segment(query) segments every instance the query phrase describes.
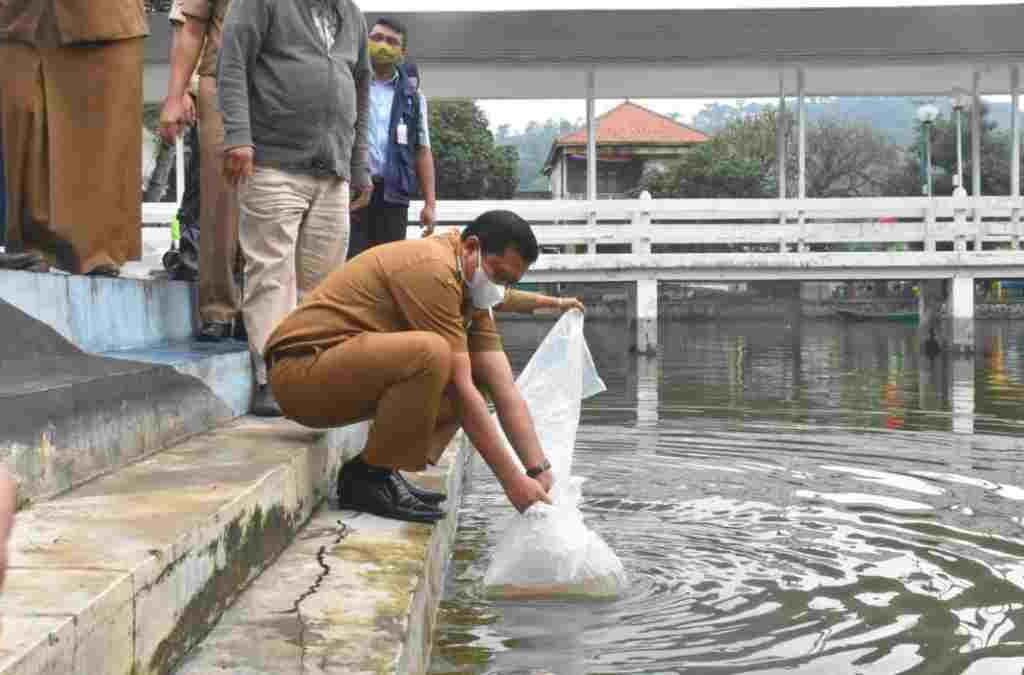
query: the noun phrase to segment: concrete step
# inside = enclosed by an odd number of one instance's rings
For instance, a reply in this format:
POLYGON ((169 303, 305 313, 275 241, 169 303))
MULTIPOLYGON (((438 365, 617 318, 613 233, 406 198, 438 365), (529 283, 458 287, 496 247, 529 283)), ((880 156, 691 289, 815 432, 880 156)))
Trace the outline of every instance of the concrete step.
POLYGON ((190 340, 199 325, 195 284, 181 282, 94 277, 76 275, 0 270, 0 298, 47 325, 81 350, 92 353, 144 348, 190 340))
POLYGON ((4 339, 0 346, 0 458, 17 476, 21 500, 45 499, 247 412, 252 388, 251 367, 245 342, 231 341, 211 345, 191 342, 194 308, 192 287, 186 284, 145 282, 22 272, 0 271, 0 325, 4 325, 4 339))
POLYGON ((281 553, 329 492, 331 480, 345 453, 357 453, 365 441, 366 424, 323 432, 309 430, 289 422, 243 418, 77 488, 64 496, 32 505, 19 513, 10 544, 10 567, 0 603, 4 636, 0 648, 0 675, 71 673, 85 675, 169 673, 188 650, 201 640, 236 595, 281 553))
POLYGON ((0 377, 0 458, 18 478, 20 500, 46 499, 169 446, 194 434, 204 432, 246 413, 251 398, 252 380, 248 350, 243 343, 233 342, 229 344, 205 345, 198 343, 96 355, 76 352, 3 361, 0 377))
POLYGON ((321 509, 277 561, 244 592, 200 645, 187 657, 175 675, 208 675, 215 672, 242 675, 350 674, 359 673, 418 675, 428 668, 436 612, 443 593, 443 583, 457 524, 457 511, 466 477, 468 446, 460 450, 453 443, 437 467, 413 479, 434 490, 443 483, 449 496, 445 504, 449 516, 435 525, 411 524, 348 511, 321 509))

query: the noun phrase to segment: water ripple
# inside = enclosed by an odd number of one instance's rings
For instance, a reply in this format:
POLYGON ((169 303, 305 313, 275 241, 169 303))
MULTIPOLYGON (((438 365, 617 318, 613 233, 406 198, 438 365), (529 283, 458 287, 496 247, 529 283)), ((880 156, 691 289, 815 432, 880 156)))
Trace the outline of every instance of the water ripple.
MULTIPOLYGON (((613 368, 609 378, 627 389, 587 403, 574 466, 586 477, 584 511, 588 522, 622 558, 633 581, 625 597, 602 602, 496 602, 485 599, 478 586, 507 504, 485 469, 479 468, 463 509, 457 547, 440 619, 431 673, 700 673, 886 673, 1020 675, 1024 658, 1024 441, 1008 432, 1023 414, 987 400, 988 390, 975 399, 999 435, 953 433, 950 398, 918 385, 909 364, 862 353, 845 354, 816 378, 795 378, 777 360, 787 351, 749 353, 758 336, 746 334, 741 369, 687 346, 662 356, 660 375, 645 385, 613 368), (659 403, 640 415, 636 387, 656 386, 659 403), (896 396, 904 397, 903 426, 885 426, 896 396), (877 387, 880 368, 901 385, 886 404, 885 389, 877 387), (857 396, 807 396, 825 385, 858 390, 857 396), (666 375, 666 361, 687 365, 666 375), (754 402, 771 389, 773 403, 754 402)), ((989 376, 1010 399, 1020 394, 1019 370, 989 376)), ((804 342, 802 359, 826 358, 804 342)))

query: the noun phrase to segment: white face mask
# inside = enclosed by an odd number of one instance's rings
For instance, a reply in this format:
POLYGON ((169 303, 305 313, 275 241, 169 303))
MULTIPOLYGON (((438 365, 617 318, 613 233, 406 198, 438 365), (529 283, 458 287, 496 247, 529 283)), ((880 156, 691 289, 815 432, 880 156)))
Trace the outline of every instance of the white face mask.
POLYGON ((491 280, 483 269, 482 260, 482 249, 478 254, 478 263, 472 279, 468 284, 474 306, 480 309, 490 309, 501 302, 505 296, 505 288, 491 280))

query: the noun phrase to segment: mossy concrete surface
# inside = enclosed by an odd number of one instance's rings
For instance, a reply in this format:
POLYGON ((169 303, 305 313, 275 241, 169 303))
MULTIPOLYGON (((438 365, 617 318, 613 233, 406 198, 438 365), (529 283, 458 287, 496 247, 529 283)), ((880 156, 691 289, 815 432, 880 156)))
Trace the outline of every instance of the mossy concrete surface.
POLYGON ((280 558, 244 592, 195 651, 188 656, 176 675, 208 675, 215 672, 236 675, 360 674, 365 673, 411 675, 425 672, 428 665, 435 617, 443 589, 444 576, 455 534, 457 508, 461 499, 467 452, 452 444, 437 467, 409 477, 432 490, 444 486, 450 498, 445 502, 448 517, 434 525, 414 524, 323 507, 280 558))
POLYGON ((171 672, 185 653, 204 637, 233 599, 286 548, 328 492, 328 478, 346 450, 365 439, 365 425, 320 433, 283 420, 269 422, 245 417, 218 430, 195 437, 153 457, 76 488, 61 498, 37 503, 19 513, 10 545, 10 567, 0 605, 4 633, 0 646, 0 675, 54 673, 145 675, 171 672))

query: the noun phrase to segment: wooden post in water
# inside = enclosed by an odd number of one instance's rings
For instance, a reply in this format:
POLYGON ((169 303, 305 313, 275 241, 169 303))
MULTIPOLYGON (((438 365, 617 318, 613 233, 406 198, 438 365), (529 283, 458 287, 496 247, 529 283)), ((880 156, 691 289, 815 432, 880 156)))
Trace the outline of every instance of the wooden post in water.
POLYGON ((919 316, 918 327, 918 335, 921 346, 926 354, 935 354, 943 348, 941 325, 938 319, 943 300, 945 281, 940 279, 927 279, 919 281, 918 311, 919 316))

